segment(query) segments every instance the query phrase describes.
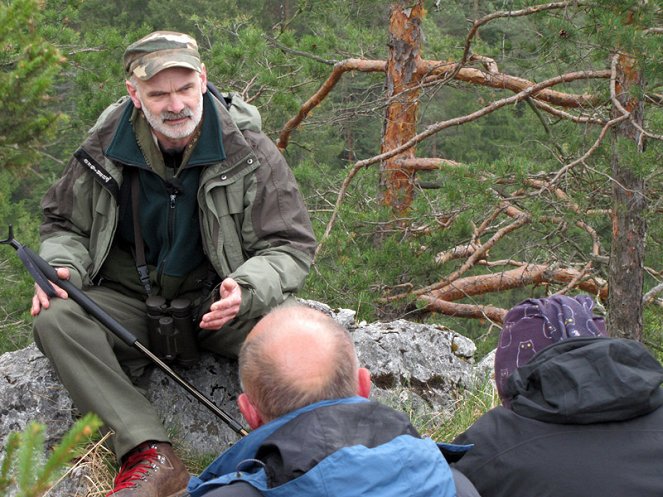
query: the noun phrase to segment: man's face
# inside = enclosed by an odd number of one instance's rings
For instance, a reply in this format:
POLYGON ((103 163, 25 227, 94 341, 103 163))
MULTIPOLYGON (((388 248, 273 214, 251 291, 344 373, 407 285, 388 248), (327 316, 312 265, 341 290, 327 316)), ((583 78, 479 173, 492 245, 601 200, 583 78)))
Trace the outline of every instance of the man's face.
POLYGON ((206 76, 204 68, 202 73, 184 68, 175 67, 163 70, 147 81, 134 80, 136 85, 128 82, 126 86, 135 106, 142 109, 145 116, 161 144, 166 148, 181 149, 189 142, 202 117, 203 106, 202 95, 206 90, 206 76))

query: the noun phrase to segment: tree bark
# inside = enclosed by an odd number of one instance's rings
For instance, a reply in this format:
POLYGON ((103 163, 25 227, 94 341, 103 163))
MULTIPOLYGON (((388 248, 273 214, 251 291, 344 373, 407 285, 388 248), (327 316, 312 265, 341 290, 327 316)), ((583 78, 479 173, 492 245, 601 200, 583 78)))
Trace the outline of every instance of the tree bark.
MULTIPOLYGON (((381 152, 383 153, 394 149, 411 139, 416 133, 416 126, 420 77, 417 70, 421 57, 422 34, 421 23, 424 14, 423 1, 419 0, 410 8, 402 1, 392 4, 390 27, 389 55, 386 71, 386 95, 390 102, 386 110, 381 152)), ((380 184, 381 200, 383 204, 390 207, 398 215, 406 211, 411 204, 413 196, 415 171, 401 166, 399 160, 415 158, 415 147, 411 147, 403 152, 381 162, 380 167, 380 184)))
POLYGON ((612 138, 612 156, 611 160, 613 205, 612 212, 612 238, 609 271, 608 328, 611 336, 641 340, 643 325, 643 298, 645 237, 647 228, 644 214, 646 207, 645 187, 644 180, 629 164, 637 161, 636 157, 643 151, 644 139, 640 130, 643 120, 643 102, 631 96, 635 87, 642 85, 642 80, 634 59, 624 54, 618 54, 613 63, 613 78, 611 91, 613 100, 613 119, 628 112, 631 116, 614 127, 612 138))

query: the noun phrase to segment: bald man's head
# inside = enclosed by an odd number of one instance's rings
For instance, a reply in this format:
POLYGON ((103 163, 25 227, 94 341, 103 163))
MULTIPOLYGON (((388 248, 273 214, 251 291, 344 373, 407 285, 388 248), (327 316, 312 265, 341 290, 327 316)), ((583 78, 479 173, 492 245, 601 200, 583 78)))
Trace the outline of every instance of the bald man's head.
POLYGON ((259 321, 247 338, 241 350, 239 358, 239 370, 243 389, 265 422, 309 404, 323 400, 341 398, 356 395, 358 390, 358 363, 352 340, 347 330, 323 313, 302 305, 289 305, 276 308, 259 321))

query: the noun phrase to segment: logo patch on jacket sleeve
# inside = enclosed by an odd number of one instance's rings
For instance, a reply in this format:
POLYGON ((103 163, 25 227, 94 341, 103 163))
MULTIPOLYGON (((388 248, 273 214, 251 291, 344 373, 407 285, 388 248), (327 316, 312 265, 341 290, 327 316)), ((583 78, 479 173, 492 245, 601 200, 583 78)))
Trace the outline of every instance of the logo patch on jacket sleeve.
POLYGON ((117 199, 119 195, 119 185, 111 175, 87 152, 82 148, 77 150, 74 154, 78 161, 92 173, 97 181, 113 195, 113 197, 117 199))

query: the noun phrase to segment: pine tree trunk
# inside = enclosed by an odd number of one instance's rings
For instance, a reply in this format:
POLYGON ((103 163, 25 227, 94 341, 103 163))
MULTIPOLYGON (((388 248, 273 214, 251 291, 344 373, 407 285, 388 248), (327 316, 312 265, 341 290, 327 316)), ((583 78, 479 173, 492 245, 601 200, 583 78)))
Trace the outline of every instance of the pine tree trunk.
MULTIPOLYGON (((412 6, 401 1, 392 5, 390 25, 389 58, 387 62, 386 89, 386 97, 390 100, 386 112, 381 149, 382 153, 392 150, 412 138, 416 133, 416 126, 419 92, 417 88, 420 78, 417 69, 421 59, 421 49, 422 39, 421 24, 424 13, 423 2, 419 0, 412 6)), ((389 206, 397 215, 408 210, 412 202, 414 189, 414 171, 398 164, 398 160, 415 158, 415 150, 413 146, 408 150, 382 162, 380 166, 380 191, 383 204, 389 206)))
MULTIPOLYGON (((642 336, 643 321, 642 316, 643 310, 644 254, 645 250, 646 222, 644 218, 646 203, 644 179, 634 170, 638 160, 638 156, 643 150, 643 136, 630 120, 624 120, 614 129, 612 143, 612 191, 613 197, 612 220, 612 239, 609 269, 609 307, 608 326, 611 336, 640 340, 642 336)), ((642 125, 643 119, 643 103, 630 95, 633 88, 642 84, 641 77, 632 58, 620 54, 617 65, 616 97, 637 124, 642 125)), ((621 116, 623 112, 614 106, 613 117, 621 116)))

